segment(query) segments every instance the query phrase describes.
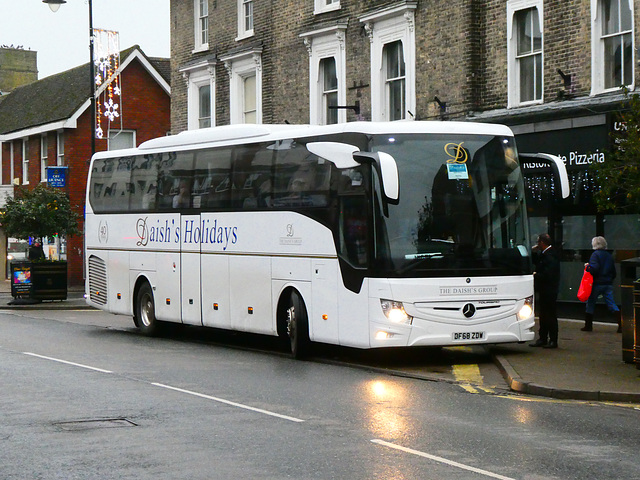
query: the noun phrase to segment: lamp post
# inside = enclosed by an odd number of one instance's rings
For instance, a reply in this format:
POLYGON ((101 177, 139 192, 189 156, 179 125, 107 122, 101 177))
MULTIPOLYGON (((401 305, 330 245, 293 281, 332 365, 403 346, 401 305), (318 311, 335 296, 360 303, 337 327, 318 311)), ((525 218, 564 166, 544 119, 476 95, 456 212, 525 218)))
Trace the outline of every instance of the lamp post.
MULTIPOLYGON (((94 38, 93 29, 92 6, 92 0, 88 0, 89 10, 89 41, 90 59, 89 63, 90 79, 90 90, 91 94, 90 101, 90 121, 91 157, 92 157, 96 150, 95 145, 95 125, 96 113, 95 90, 95 78, 94 55, 94 38)), ((52 12, 57 12, 61 5, 67 3, 66 0, 42 0, 42 2, 48 5, 52 12)))

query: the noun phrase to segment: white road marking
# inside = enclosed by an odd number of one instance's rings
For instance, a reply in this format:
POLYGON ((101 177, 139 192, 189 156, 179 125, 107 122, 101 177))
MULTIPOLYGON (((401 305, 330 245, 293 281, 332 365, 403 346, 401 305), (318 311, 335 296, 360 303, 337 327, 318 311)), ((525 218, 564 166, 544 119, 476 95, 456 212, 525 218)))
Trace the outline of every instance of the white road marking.
POLYGON ((26 355, 48 360, 56 362, 74 366, 91 370, 103 373, 107 373, 110 374, 114 372, 102 369, 81 364, 63 360, 51 357, 44 356, 29 352, 22 352, 26 355))
MULTIPOLYGON (((231 406, 248 410, 286 420, 299 423, 304 422, 304 420, 289 416, 246 405, 216 397, 163 384, 152 382, 143 382, 159 387, 195 396, 231 406)), ((34 357, 87 369, 103 373, 112 374, 112 371, 89 366, 60 359, 41 355, 29 352, 23 352, 23 354, 34 357)))
POLYGON ((514 480, 513 478, 504 476, 498 474, 450 460, 423 452, 398 445, 378 439, 374 439, 370 441, 377 444, 422 457, 462 469, 486 476, 503 480, 514 480))
POLYGON ((215 397, 204 394, 171 386, 158 383, 151 383, 152 385, 163 388, 187 394, 206 399, 232 406, 264 414, 286 420, 299 423, 304 421, 304 420, 289 416, 280 414, 262 409, 234 402, 217 397, 215 397))

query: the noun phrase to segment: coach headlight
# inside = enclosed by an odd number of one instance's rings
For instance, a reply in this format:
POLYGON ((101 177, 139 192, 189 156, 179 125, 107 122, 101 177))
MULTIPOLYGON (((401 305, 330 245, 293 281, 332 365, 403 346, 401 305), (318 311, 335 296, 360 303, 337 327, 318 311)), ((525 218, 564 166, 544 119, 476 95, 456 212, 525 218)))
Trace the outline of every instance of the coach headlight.
POLYGON ((533 313, 533 306, 534 298, 535 297, 531 296, 525 299, 524 304, 521 308, 518 313, 518 319, 520 320, 524 320, 530 317, 533 313))
POLYGON ((407 314, 405 310, 402 302, 398 302, 389 300, 381 299, 381 306, 384 314, 388 320, 394 323, 400 323, 410 325, 412 324, 413 317, 407 314))

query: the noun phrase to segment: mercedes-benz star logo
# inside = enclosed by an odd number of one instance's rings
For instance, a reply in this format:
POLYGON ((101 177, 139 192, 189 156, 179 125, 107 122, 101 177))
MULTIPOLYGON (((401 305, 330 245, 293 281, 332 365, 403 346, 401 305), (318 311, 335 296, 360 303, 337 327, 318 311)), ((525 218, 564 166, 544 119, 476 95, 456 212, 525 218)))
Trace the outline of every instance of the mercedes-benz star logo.
POLYGON ((476 309, 474 305, 470 303, 468 303, 463 307, 462 311, 463 315, 467 318, 469 318, 473 317, 476 311, 476 309))

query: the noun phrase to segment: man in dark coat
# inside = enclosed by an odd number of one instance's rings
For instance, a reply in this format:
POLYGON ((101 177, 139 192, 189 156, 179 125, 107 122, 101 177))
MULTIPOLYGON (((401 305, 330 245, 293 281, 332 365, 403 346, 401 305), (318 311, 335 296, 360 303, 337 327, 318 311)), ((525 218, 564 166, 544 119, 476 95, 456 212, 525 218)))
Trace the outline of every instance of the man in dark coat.
POLYGON ((539 235, 535 249, 536 253, 535 260, 534 288, 538 295, 539 331, 539 339, 529 345, 532 347, 558 348, 558 340, 557 298, 559 289, 560 271, 560 262, 559 255, 551 244, 551 238, 547 233, 539 235))

